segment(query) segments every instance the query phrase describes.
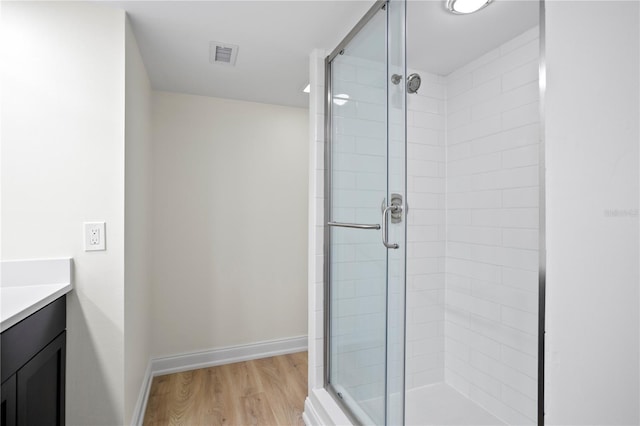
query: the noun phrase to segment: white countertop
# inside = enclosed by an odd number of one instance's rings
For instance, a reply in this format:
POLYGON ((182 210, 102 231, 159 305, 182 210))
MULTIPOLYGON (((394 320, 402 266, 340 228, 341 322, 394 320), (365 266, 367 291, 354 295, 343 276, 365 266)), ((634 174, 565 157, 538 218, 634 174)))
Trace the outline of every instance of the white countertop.
POLYGON ((71 273, 72 259, 67 258, 63 259, 48 259, 9 261, 0 262, 0 332, 4 331, 55 300, 72 290, 71 273))
POLYGON ((18 287, 0 287, 0 310, 1 316, 0 332, 4 331, 24 319, 68 292, 72 289, 72 284, 61 284, 37 285, 18 287))

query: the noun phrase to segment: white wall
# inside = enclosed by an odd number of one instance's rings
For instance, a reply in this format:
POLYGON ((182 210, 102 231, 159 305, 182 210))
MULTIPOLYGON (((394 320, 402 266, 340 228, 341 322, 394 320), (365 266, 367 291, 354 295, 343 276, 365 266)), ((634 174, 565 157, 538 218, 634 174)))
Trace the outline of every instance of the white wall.
POLYGON ((306 313, 307 181, 307 109, 302 109, 162 92, 153 92, 153 283, 154 357, 306 335, 306 313))
POLYGON ((509 424, 534 424, 537 416, 538 239, 539 99, 538 69, 539 65, 539 27, 534 27, 448 75, 447 79, 447 240, 445 318, 445 382, 509 424))
POLYGON ((151 270, 150 242, 151 190, 151 86, 133 33, 128 18, 125 28, 125 203, 125 262, 124 266, 125 280, 124 309, 125 333, 124 369, 125 385, 124 391, 125 401, 125 423, 130 424, 134 408, 142 387, 145 371, 151 356, 151 270))
POLYGON ((2 196, 2 257, 6 259, 70 256, 74 258, 74 290, 67 298, 67 365, 66 422, 72 425, 111 425, 123 423, 124 279, 124 153, 125 115, 124 12, 91 4, 71 2, 3 2, 2 25, 2 196), (82 221, 102 221, 107 223, 107 252, 83 252, 82 221))
POLYGON ((638 237, 639 163, 638 159, 639 123, 639 2, 590 1, 578 2, 553 1, 546 4, 546 43, 547 89, 545 103, 547 190, 547 302, 546 412, 547 424, 636 424, 640 422, 639 361, 639 258, 638 237))

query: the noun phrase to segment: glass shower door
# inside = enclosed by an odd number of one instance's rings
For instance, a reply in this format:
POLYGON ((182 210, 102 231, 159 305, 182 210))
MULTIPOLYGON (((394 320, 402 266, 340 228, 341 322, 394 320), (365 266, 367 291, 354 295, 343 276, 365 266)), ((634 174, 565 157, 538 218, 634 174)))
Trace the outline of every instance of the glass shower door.
POLYGON ((327 338, 327 389, 356 421, 363 424, 402 424, 404 409, 404 314, 406 209, 404 199, 406 193, 405 174, 405 86, 397 82, 404 79, 404 1, 377 2, 347 38, 327 59, 327 89, 326 216, 327 338))

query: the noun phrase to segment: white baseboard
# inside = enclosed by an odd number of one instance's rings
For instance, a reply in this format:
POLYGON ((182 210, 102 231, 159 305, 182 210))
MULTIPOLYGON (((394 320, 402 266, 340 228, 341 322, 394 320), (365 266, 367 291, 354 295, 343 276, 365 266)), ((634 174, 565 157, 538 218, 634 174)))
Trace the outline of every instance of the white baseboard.
POLYGON ((290 338, 266 341, 249 344, 178 355, 166 357, 151 359, 147 368, 132 419, 132 425, 142 425, 150 389, 152 378, 156 376, 233 363, 304 351, 308 350, 308 341, 307 336, 301 336, 290 338))
POLYGON ((151 362, 152 375, 155 376, 232 363, 303 351, 307 351, 307 336, 300 336, 298 337, 260 342, 249 344, 229 347, 154 359, 151 362))
POLYGON ((151 367, 152 363, 150 359, 147 365, 141 386, 139 396, 134 409, 131 422, 132 426, 142 426, 144 420, 144 416, 148 400, 153 377, 151 367))

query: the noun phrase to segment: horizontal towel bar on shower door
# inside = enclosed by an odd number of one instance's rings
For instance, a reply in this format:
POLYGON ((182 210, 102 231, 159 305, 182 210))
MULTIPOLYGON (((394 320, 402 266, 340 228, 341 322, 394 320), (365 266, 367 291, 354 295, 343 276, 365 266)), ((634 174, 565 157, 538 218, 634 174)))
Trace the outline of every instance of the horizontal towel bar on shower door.
POLYGON ((378 224, 360 224, 350 223, 332 222, 328 222, 327 225, 333 227, 355 228, 356 229, 369 229, 378 230, 382 227, 378 224))

